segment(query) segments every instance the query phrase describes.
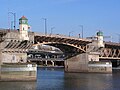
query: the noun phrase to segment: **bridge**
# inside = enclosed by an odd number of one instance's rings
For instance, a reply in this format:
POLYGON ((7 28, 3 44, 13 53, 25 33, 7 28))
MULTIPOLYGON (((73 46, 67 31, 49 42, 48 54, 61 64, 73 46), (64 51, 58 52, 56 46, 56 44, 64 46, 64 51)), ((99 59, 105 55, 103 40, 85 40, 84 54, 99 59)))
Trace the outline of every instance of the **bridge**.
MULTIPOLYGON (((36 33, 34 39, 35 43, 50 45, 54 46, 58 48, 64 52, 64 53, 68 55, 68 54, 72 53, 72 55, 73 57, 73 54, 78 53, 86 53, 88 48, 89 48, 89 44, 93 42, 97 42, 97 38, 96 40, 90 39, 79 38, 75 37, 71 37, 63 35, 47 35, 36 33)), ((120 45, 119 43, 109 42, 105 42, 104 40, 104 47, 99 49, 94 46, 93 46, 91 51, 95 51, 100 52, 99 58, 102 59, 115 59, 120 60, 120 45)))
MULTIPOLYGON (((55 61, 62 61, 65 67, 65 71, 68 72, 92 72, 111 73, 112 71, 112 66, 119 66, 120 64, 120 43, 106 42, 104 40, 103 32, 99 31, 97 33, 95 37, 83 38, 74 37, 70 37, 65 35, 56 34, 56 35, 36 33, 34 32, 28 32, 29 27, 28 23, 28 19, 26 17, 22 16, 19 20, 19 25, 21 27, 17 30, 4 29, 0 30, 0 80, 36 80, 36 65, 28 61, 32 61, 36 60, 37 61, 41 60, 46 62, 46 58, 46 56, 43 55, 42 57, 45 57, 45 58, 40 58, 41 56, 39 55, 34 55, 37 53, 45 53, 39 50, 35 49, 33 49, 30 53, 31 48, 32 46, 37 45, 48 45, 59 48, 59 50, 55 49, 58 51, 62 50, 64 57, 64 59, 60 60, 61 55, 62 54, 58 55, 56 53, 52 53, 49 57, 59 57, 57 59, 53 58, 48 58, 48 55, 47 60, 52 62, 53 66, 55 61), (27 57, 29 53, 31 54, 32 52, 34 58, 27 58, 27 57), (38 58, 40 59, 36 58, 36 57, 40 57, 38 58), (22 73, 25 72, 27 73, 22 73)), ((50 54, 49 50, 45 51, 50 54)))
MULTIPOLYGON (((117 66, 119 66, 120 64, 119 62, 120 58, 120 44, 118 43, 111 42, 107 42, 103 41, 103 33, 100 31, 99 31, 96 36, 96 37, 88 39, 89 38, 84 39, 86 38, 71 37, 64 35, 57 34, 55 35, 46 35, 39 33, 35 33, 34 38, 34 43, 40 45, 50 45, 58 48, 63 52, 65 56, 64 61, 65 59, 65 70, 71 72, 77 71, 75 72, 83 71, 81 72, 88 70, 89 65, 90 66, 91 68, 90 68, 91 72, 93 67, 97 65, 97 66, 102 66, 103 63, 105 66, 107 61, 109 63, 108 67, 117 66), (96 65, 90 65, 92 64, 96 64, 96 65), (79 71, 78 68, 75 67, 79 67, 79 71), (101 65, 98 65, 99 64, 101 65), (94 66, 92 67, 91 66, 94 66)), ((97 72, 98 70, 98 69, 101 70, 101 69, 98 68, 96 71, 94 71, 92 72, 97 72)), ((106 71, 106 66, 103 70, 106 71)), ((110 71, 111 73, 111 69, 107 71, 110 71)))
MULTIPOLYGON (((99 66, 101 65, 102 66, 106 65, 106 62, 109 62, 109 65, 107 65, 110 70, 107 71, 110 72, 111 72, 111 65, 110 67, 111 63, 110 62, 112 62, 112 66, 119 66, 120 64, 120 45, 119 43, 107 42, 103 41, 103 36, 98 34, 94 39, 88 39, 75 37, 71 37, 63 35, 58 35, 60 34, 54 35, 46 35, 38 33, 29 32, 28 35, 30 39, 28 40, 23 40, 19 39, 19 31, 13 31, 5 30, 1 30, 0 33, 1 39, 0 37, 1 47, 1 54, 3 58, 2 57, 1 63, 15 63, 20 62, 21 58, 22 57, 26 57, 26 53, 29 53, 29 51, 34 44, 43 45, 50 45, 58 48, 62 51, 65 56, 64 59, 58 58, 57 59, 53 58, 48 58, 47 61, 53 65, 55 65, 54 61, 55 62, 57 62, 61 61, 63 66, 63 61, 65 66, 65 71, 72 72, 89 72, 87 71, 94 72, 99 72, 100 68, 94 71, 93 69, 96 65, 99 66), (5 56, 7 55, 8 57, 5 56), (12 60, 13 59, 15 60, 12 60)), ((42 62, 46 63, 46 58, 28 58, 28 60, 33 61, 35 61, 34 60, 39 62, 39 60, 44 61, 42 62)), ((34 49, 32 51, 33 54, 42 52, 38 50, 38 51, 34 49)), ((106 66, 104 69, 102 68, 104 71, 101 72, 106 72, 106 66)), ((26 62, 26 58, 22 58, 24 62, 26 62)), ((101 33, 100 31, 99 33, 101 33)), ((48 50, 47 51, 48 53, 48 50)))

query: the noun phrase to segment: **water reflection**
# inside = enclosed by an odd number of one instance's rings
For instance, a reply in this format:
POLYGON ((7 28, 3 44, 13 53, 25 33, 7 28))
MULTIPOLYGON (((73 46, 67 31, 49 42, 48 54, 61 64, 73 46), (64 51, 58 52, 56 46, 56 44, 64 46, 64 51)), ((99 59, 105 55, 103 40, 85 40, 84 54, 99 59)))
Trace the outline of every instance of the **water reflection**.
POLYGON ((36 82, 0 82, 0 90, 36 90, 36 82))
POLYGON ((41 74, 38 74, 37 85, 37 90, 59 90, 57 89, 62 90, 63 90, 64 84, 64 70, 62 69, 57 69, 53 68, 55 69, 51 68, 42 68, 38 70, 39 71, 37 72, 41 74))
POLYGON ((65 79, 64 78, 65 83, 64 84, 66 89, 71 90, 112 90, 112 83, 111 85, 112 78, 112 74, 96 74, 92 73, 94 74, 82 73, 65 73, 65 77, 64 75, 65 79))

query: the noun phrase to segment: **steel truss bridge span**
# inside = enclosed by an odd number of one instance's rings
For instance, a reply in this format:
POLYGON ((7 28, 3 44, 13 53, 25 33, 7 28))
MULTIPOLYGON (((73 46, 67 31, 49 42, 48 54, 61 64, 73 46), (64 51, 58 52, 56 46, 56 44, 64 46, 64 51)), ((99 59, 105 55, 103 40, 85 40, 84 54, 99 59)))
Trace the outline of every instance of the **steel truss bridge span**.
POLYGON ((41 35, 37 35, 36 37, 35 35, 35 43, 45 44, 54 46, 58 48, 63 49, 60 47, 67 47, 65 46, 69 47, 76 48, 76 50, 81 52, 83 52, 81 53, 86 52, 87 46, 86 48, 87 44, 91 43, 91 40, 84 39, 78 38, 69 37, 65 36, 56 35, 50 36, 41 35))
MULTIPOLYGON (((39 34, 35 34, 35 38, 34 39, 35 43, 44 44, 51 45, 56 47, 60 49, 62 49, 60 50, 66 53, 70 53, 72 52, 73 54, 78 53, 86 53, 87 48, 88 44, 94 42, 90 39, 86 39, 71 37, 66 36, 62 35, 49 35, 39 34)), ((105 46, 105 47, 98 50, 99 53, 100 51, 100 55, 99 58, 102 59, 111 59, 120 60, 120 45, 119 43, 109 42, 104 42, 105 46)))

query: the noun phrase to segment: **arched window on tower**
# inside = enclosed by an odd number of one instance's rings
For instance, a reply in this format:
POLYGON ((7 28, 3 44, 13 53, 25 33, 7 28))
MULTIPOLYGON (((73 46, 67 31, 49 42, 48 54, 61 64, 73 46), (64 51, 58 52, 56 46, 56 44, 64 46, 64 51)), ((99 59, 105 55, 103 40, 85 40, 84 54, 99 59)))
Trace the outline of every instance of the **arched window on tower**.
POLYGON ((24 26, 23 29, 24 31, 24 26))

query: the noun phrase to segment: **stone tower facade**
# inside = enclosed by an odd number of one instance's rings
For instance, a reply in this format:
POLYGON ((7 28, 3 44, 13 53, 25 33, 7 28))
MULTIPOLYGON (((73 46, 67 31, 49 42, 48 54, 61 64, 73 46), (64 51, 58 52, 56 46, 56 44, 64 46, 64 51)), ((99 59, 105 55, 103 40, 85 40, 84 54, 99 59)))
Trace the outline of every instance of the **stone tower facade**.
POLYGON ((24 16, 22 16, 19 20, 19 27, 20 35, 20 39, 25 40, 29 40, 28 31, 29 27, 28 23, 28 19, 24 16))
POLYGON ((97 34, 98 43, 98 47, 104 47, 103 36, 103 32, 102 31, 98 31, 97 34))

